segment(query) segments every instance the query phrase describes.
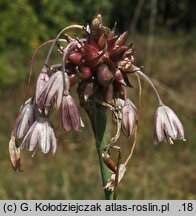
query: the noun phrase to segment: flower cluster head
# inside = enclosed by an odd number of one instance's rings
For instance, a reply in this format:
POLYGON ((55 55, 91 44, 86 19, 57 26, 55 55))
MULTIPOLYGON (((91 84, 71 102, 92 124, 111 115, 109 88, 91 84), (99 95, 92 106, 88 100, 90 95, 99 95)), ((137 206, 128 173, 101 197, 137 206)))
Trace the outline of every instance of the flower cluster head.
MULTIPOLYGON (((161 105, 156 111, 155 120, 155 131, 154 139, 155 143, 162 141, 166 141, 170 143, 176 139, 184 140, 184 132, 181 122, 172 110, 163 104, 157 91, 150 79, 135 65, 134 60, 133 44, 126 44, 128 34, 127 32, 117 35, 114 28, 110 29, 104 25, 100 14, 95 16, 90 25, 83 26, 77 25, 68 26, 61 31, 56 38, 46 42, 37 49, 32 59, 33 64, 36 55, 41 48, 47 44, 52 43, 50 50, 37 79, 34 94, 24 104, 21 108, 12 131, 12 136, 10 144, 10 154, 12 163, 16 170, 19 170, 19 150, 25 148, 31 151, 35 151, 38 147, 44 154, 52 150, 53 155, 56 151, 57 147, 57 143, 53 127, 49 119, 51 108, 54 107, 60 111, 60 122, 63 128, 66 132, 71 130, 80 131, 84 125, 82 120, 74 97, 70 94, 72 88, 76 84, 81 106, 85 108, 91 118, 92 110, 88 107, 92 102, 100 104, 111 110, 114 116, 114 121, 117 126, 117 130, 116 135, 112 138, 108 148, 113 146, 118 139, 121 131, 128 137, 132 136, 136 132, 138 117, 138 111, 136 107, 128 97, 128 90, 132 87, 129 80, 132 74, 142 77, 150 83, 156 94, 161 105), (56 43, 60 57, 60 64, 49 65, 49 58, 56 43), (80 38, 72 38, 65 32, 74 28, 82 30, 83 36, 80 38), (15 141, 23 138, 19 145, 14 145, 15 141)), ((120 181, 126 169, 125 164, 122 164, 118 169, 112 170, 113 173, 105 188, 114 189, 115 170, 120 170, 120 179, 116 179, 116 183, 120 181)), ((32 64, 30 69, 32 71, 32 64)))

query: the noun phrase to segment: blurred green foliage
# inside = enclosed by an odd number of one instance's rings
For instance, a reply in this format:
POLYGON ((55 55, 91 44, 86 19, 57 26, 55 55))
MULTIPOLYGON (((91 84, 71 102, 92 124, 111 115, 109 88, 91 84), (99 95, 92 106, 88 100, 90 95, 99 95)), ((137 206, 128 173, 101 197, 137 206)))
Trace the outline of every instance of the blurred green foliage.
POLYGON ((34 49, 44 41, 56 37, 57 32, 65 26, 75 23, 85 24, 92 19, 96 12, 101 11, 105 17, 106 22, 109 22, 109 12, 113 6, 109 0, 102 0, 98 1, 86 0, 78 1, 80 0, 43 0, 39 1, 27 0, 18 0, 14 1, 8 0, 2 0, 0 3, 0 18, 1 22, 0 29, 0 50, 1 54, 0 63, 0 96, 5 85, 13 84, 17 84, 26 78, 25 70, 22 68, 28 61, 28 63, 34 49), (23 58, 24 54, 27 58, 24 63, 23 58))
MULTIPOLYGON (((78 23, 85 24, 88 20, 88 23, 97 12, 101 12, 106 23, 112 25, 115 21, 119 22, 117 28, 123 30, 128 29, 136 7, 138 0, 127 0, 123 1, 115 0, 111 1, 107 0, 55 0, 57 1, 49 0, 42 0, 38 1, 28 0, 18 0, 14 1, 8 0, 1 0, 0 5, 0 18, 1 22, 0 31, 0 49, 6 49, 8 44, 10 45, 27 45, 34 48, 42 41, 55 36, 58 30, 71 23, 78 23)), ((158 26, 162 26, 169 29, 174 30, 178 28, 189 30, 195 27, 195 18, 193 10, 195 4, 196 4, 194 0, 181 0, 179 1, 161 0, 157 2, 157 17, 156 21, 158 26)), ((145 1, 138 22, 137 29, 141 30, 148 26, 148 19, 151 12, 151 1, 145 1)))
MULTIPOLYGON (((111 10, 112 5, 109 0, 102 0, 98 1, 86 0, 78 1, 80 0, 55 0, 57 1, 49 0, 34 1, 32 0, 18 0, 14 1, 8 0, 2 0, 0 3, 0 11, 1 9, 0 17, 1 21, 0 34, 0 48, 3 49, 7 48, 7 45, 23 45, 35 48, 41 41, 46 40, 50 38, 55 36, 58 30, 69 24, 79 22, 82 24, 86 24, 86 21, 90 21, 96 12, 100 11, 105 14, 111 10)), ((109 19, 109 14, 104 18, 108 23, 109 19)))
MULTIPOLYGON (((101 181, 92 131, 88 119, 83 110, 81 110, 86 126, 81 133, 64 133, 60 128, 57 122, 54 123, 58 139, 58 150, 55 157, 48 155, 44 157, 40 154, 36 154, 33 160, 28 152, 23 151, 22 161, 24 172, 20 173, 13 172, 11 168, 7 149, 11 128, 24 97, 25 81, 28 74, 28 68, 31 56, 36 47, 49 38, 54 38, 63 27, 74 23, 85 24, 91 20, 95 13, 101 12, 106 24, 112 27, 117 20, 118 31, 129 30, 138 0, 98 0, 42 0, 38 1, 28 0, 0 0, 0 7, 0 108, 0 158, 1 162, 0 169, 1 174, 0 183, 0 199, 99 199, 103 198, 101 181)), ((196 140, 196 113, 194 92, 196 91, 195 80, 195 49, 196 45, 195 38, 195 18, 193 10, 195 8, 196 0, 157 0, 157 6, 156 25, 151 60, 151 75, 162 83, 166 85, 158 88, 165 102, 177 113, 184 124, 187 143, 178 142, 173 146, 163 143, 154 147, 152 143, 152 130, 153 115, 157 105, 156 100, 150 95, 154 94, 144 85, 142 100, 141 118, 139 130, 139 138, 135 153, 128 167, 127 172, 118 189, 118 199, 196 199, 196 190, 195 186, 196 178, 196 148, 195 144, 196 140)), ((148 41, 147 36, 151 11, 151 1, 145 1, 136 27, 137 33, 130 36, 129 41, 133 40, 135 45, 137 65, 145 65, 148 41)), ((47 48, 38 56, 34 69, 35 73, 39 73, 47 48)), ((131 141, 122 136, 120 140, 125 156, 130 150, 131 141)), ((135 93, 138 87, 132 76, 131 82, 135 87, 129 92, 132 99, 135 103, 137 99, 135 93)), ((54 111, 51 118, 59 118, 54 111)))

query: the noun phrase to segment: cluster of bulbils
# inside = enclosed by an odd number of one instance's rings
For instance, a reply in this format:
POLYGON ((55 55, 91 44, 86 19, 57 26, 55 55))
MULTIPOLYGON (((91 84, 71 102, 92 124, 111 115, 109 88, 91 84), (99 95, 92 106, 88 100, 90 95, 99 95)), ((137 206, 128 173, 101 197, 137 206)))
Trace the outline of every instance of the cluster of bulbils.
MULTIPOLYGON (((83 26, 75 25, 67 27, 61 31, 57 38, 49 41, 43 45, 53 42, 46 61, 38 77, 34 94, 22 106, 13 128, 9 145, 9 148, 12 164, 15 170, 20 170, 20 149, 24 148, 34 152, 39 147, 43 153, 48 153, 51 149, 53 154, 57 151, 57 142, 53 128, 48 117, 51 107, 54 106, 60 110, 61 124, 65 131, 73 130, 78 131, 84 126, 77 107, 72 96, 70 94, 70 88, 76 84, 80 84, 80 99, 87 103, 94 100, 95 102, 106 104, 113 108, 117 107, 121 115, 120 121, 122 130, 127 137, 131 136, 135 131, 137 119, 137 109, 127 96, 127 89, 131 86, 128 76, 130 74, 137 74, 147 80, 153 88, 158 97, 160 105, 156 111, 154 123, 154 142, 166 141, 172 144, 175 139, 185 140, 184 135, 183 127, 180 121, 174 112, 168 107, 163 104, 154 86, 148 77, 139 68, 134 65, 133 49, 133 45, 125 45, 127 36, 127 32, 120 35, 115 35, 115 27, 111 30, 103 25, 102 18, 99 14, 93 19, 91 25, 83 26), (58 50, 61 56, 61 64, 48 65, 48 60, 55 43, 58 45, 58 50), (83 30, 83 37, 74 39, 64 33, 68 30, 75 28, 83 30), (59 39, 62 33, 66 39, 59 39), (19 139, 23 139, 20 144, 17 144, 19 139), (66 46, 63 45, 66 41, 66 46)), ((115 172, 105 187, 112 190, 114 185, 115 172)))

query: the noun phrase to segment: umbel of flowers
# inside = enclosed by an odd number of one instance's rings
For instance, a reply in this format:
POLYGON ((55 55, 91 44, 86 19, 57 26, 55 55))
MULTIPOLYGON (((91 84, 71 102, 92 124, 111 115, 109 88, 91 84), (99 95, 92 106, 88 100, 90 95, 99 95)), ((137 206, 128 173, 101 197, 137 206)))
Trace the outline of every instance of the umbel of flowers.
POLYGON ((9 144, 9 149, 11 160, 13 167, 16 171, 20 171, 20 150, 24 148, 34 152, 39 149, 45 154, 51 150, 54 155, 57 148, 57 142, 54 130, 49 119, 50 110, 54 106, 60 113, 60 119, 62 127, 66 132, 72 130, 79 131, 84 125, 74 99, 70 94, 70 90, 73 86, 78 85, 78 93, 81 105, 87 112, 90 118, 95 135, 97 131, 93 119, 93 110, 89 108, 92 103, 96 103, 112 112, 114 117, 113 119, 117 129, 116 133, 102 150, 102 159, 106 165, 111 171, 111 175, 104 186, 106 190, 114 190, 120 180, 123 176, 126 169, 126 163, 121 162, 119 163, 111 159, 108 150, 112 148, 117 149, 120 153, 120 146, 115 144, 119 137, 121 130, 128 138, 136 133, 138 118, 138 112, 136 107, 128 97, 128 92, 131 85, 129 79, 134 75, 141 77, 151 85, 158 99, 159 105, 155 113, 154 124, 154 143, 164 141, 172 144, 175 139, 185 140, 183 127, 181 122, 171 108, 167 107, 162 101, 155 87, 149 78, 138 67, 134 65, 133 44, 126 45, 127 31, 120 35, 116 35, 115 28, 111 29, 103 25, 102 16, 99 14, 95 16, 90 25, 84 26, 76 25, 72 25, 65 28, 58 34, 56 38, 48 41, 38 47, 33 56, 30 68, 30 76, 31 76, 34 59, 41 48, 51 43, 52 44, 42 68, 38 76, 34 92, 29 99, 26 97, 25 102, 21 107, 17 118, 13 127, 9 144), (49 60, 52 52, 55 45, 57 45, 61 64, 50 65, 49 60), (71 29, 80 29, 83 35, 80 39, 79 37, 72 38, 66 32, 71 29))

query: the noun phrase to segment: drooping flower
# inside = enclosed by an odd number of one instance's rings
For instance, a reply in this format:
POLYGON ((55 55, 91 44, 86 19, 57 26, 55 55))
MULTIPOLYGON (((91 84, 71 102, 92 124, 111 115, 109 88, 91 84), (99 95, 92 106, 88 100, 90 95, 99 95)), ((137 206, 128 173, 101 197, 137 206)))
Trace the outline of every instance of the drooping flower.
POLYGON ((70 95, 66 95, 65 97, 64 95, 62 100, 61 107, 61 121, 62 125, 65 130, 66 131, 70 131, 72 129, 78 132, 83 125, 78 109, 73 99, 70 95))
POLYGON ((16 171, 21 171, 20 166, 20 148, 16 147, 16 141, 14 136, 12 135, 10 140, 9 143, 9 152, 12 165, 13 169, 16 171))
POLYGON ((51 149, 52 149, 52 153, 55 154, 57 148, 57 144, 55 134, 50 122, 49 121, 47 118, 43 117, 39 117, 33 124, 30 128, 23 140, 22 145, 21 143, 21 148, 26 148, 30 151, 34 151, 38 146, 44 154, 48 153, 50 150, 51 149))
POLYGON ((36 90, 35 95, 36 103, 38 103, 38 99, 40 94, 41 93, 43 88, 48 81, 49 79, 49 77, 46 72, 41 72, 38 77, 36 86, 36 90))
POLYGON ((130 136, 134 133, 136 125, 137 115, 137 110, 134 104, 128 99, 126 99, 123 107, 122 108, 122 127, 123 131, 126 136, 130 136))
POLYGON ((64 87, 64 83, 63 75, 61 71, 58 71, 52 75, 49 80, 45 85, 42 91, 39 96, 37 101, 38 105, 38 107, 42 107, 44 106, 49 107, 55 102, 56 109, 57 107, 58 109, 61 103, 63 94, 64 87))
POLYGON ((26 133, 30 127, 33 123, 35 119, 35 106, 32 98, 30 98, 30 99, 26 101, 24 105, 22 106, 13 128, 13 134, 15 134, 18 139, 22 138, 26 133))
POLYGON ((171 144, 173 144, 173 140, 177 140, 176 139, 185 141, 184 132, 183 126, 181 122, 177 116, 172 109, 167 106, 163 105, 162 105, 158 107, 155 114, 154 123, 154 142, 155 144, 159 142, 164 141, 168 142, 171 144))

